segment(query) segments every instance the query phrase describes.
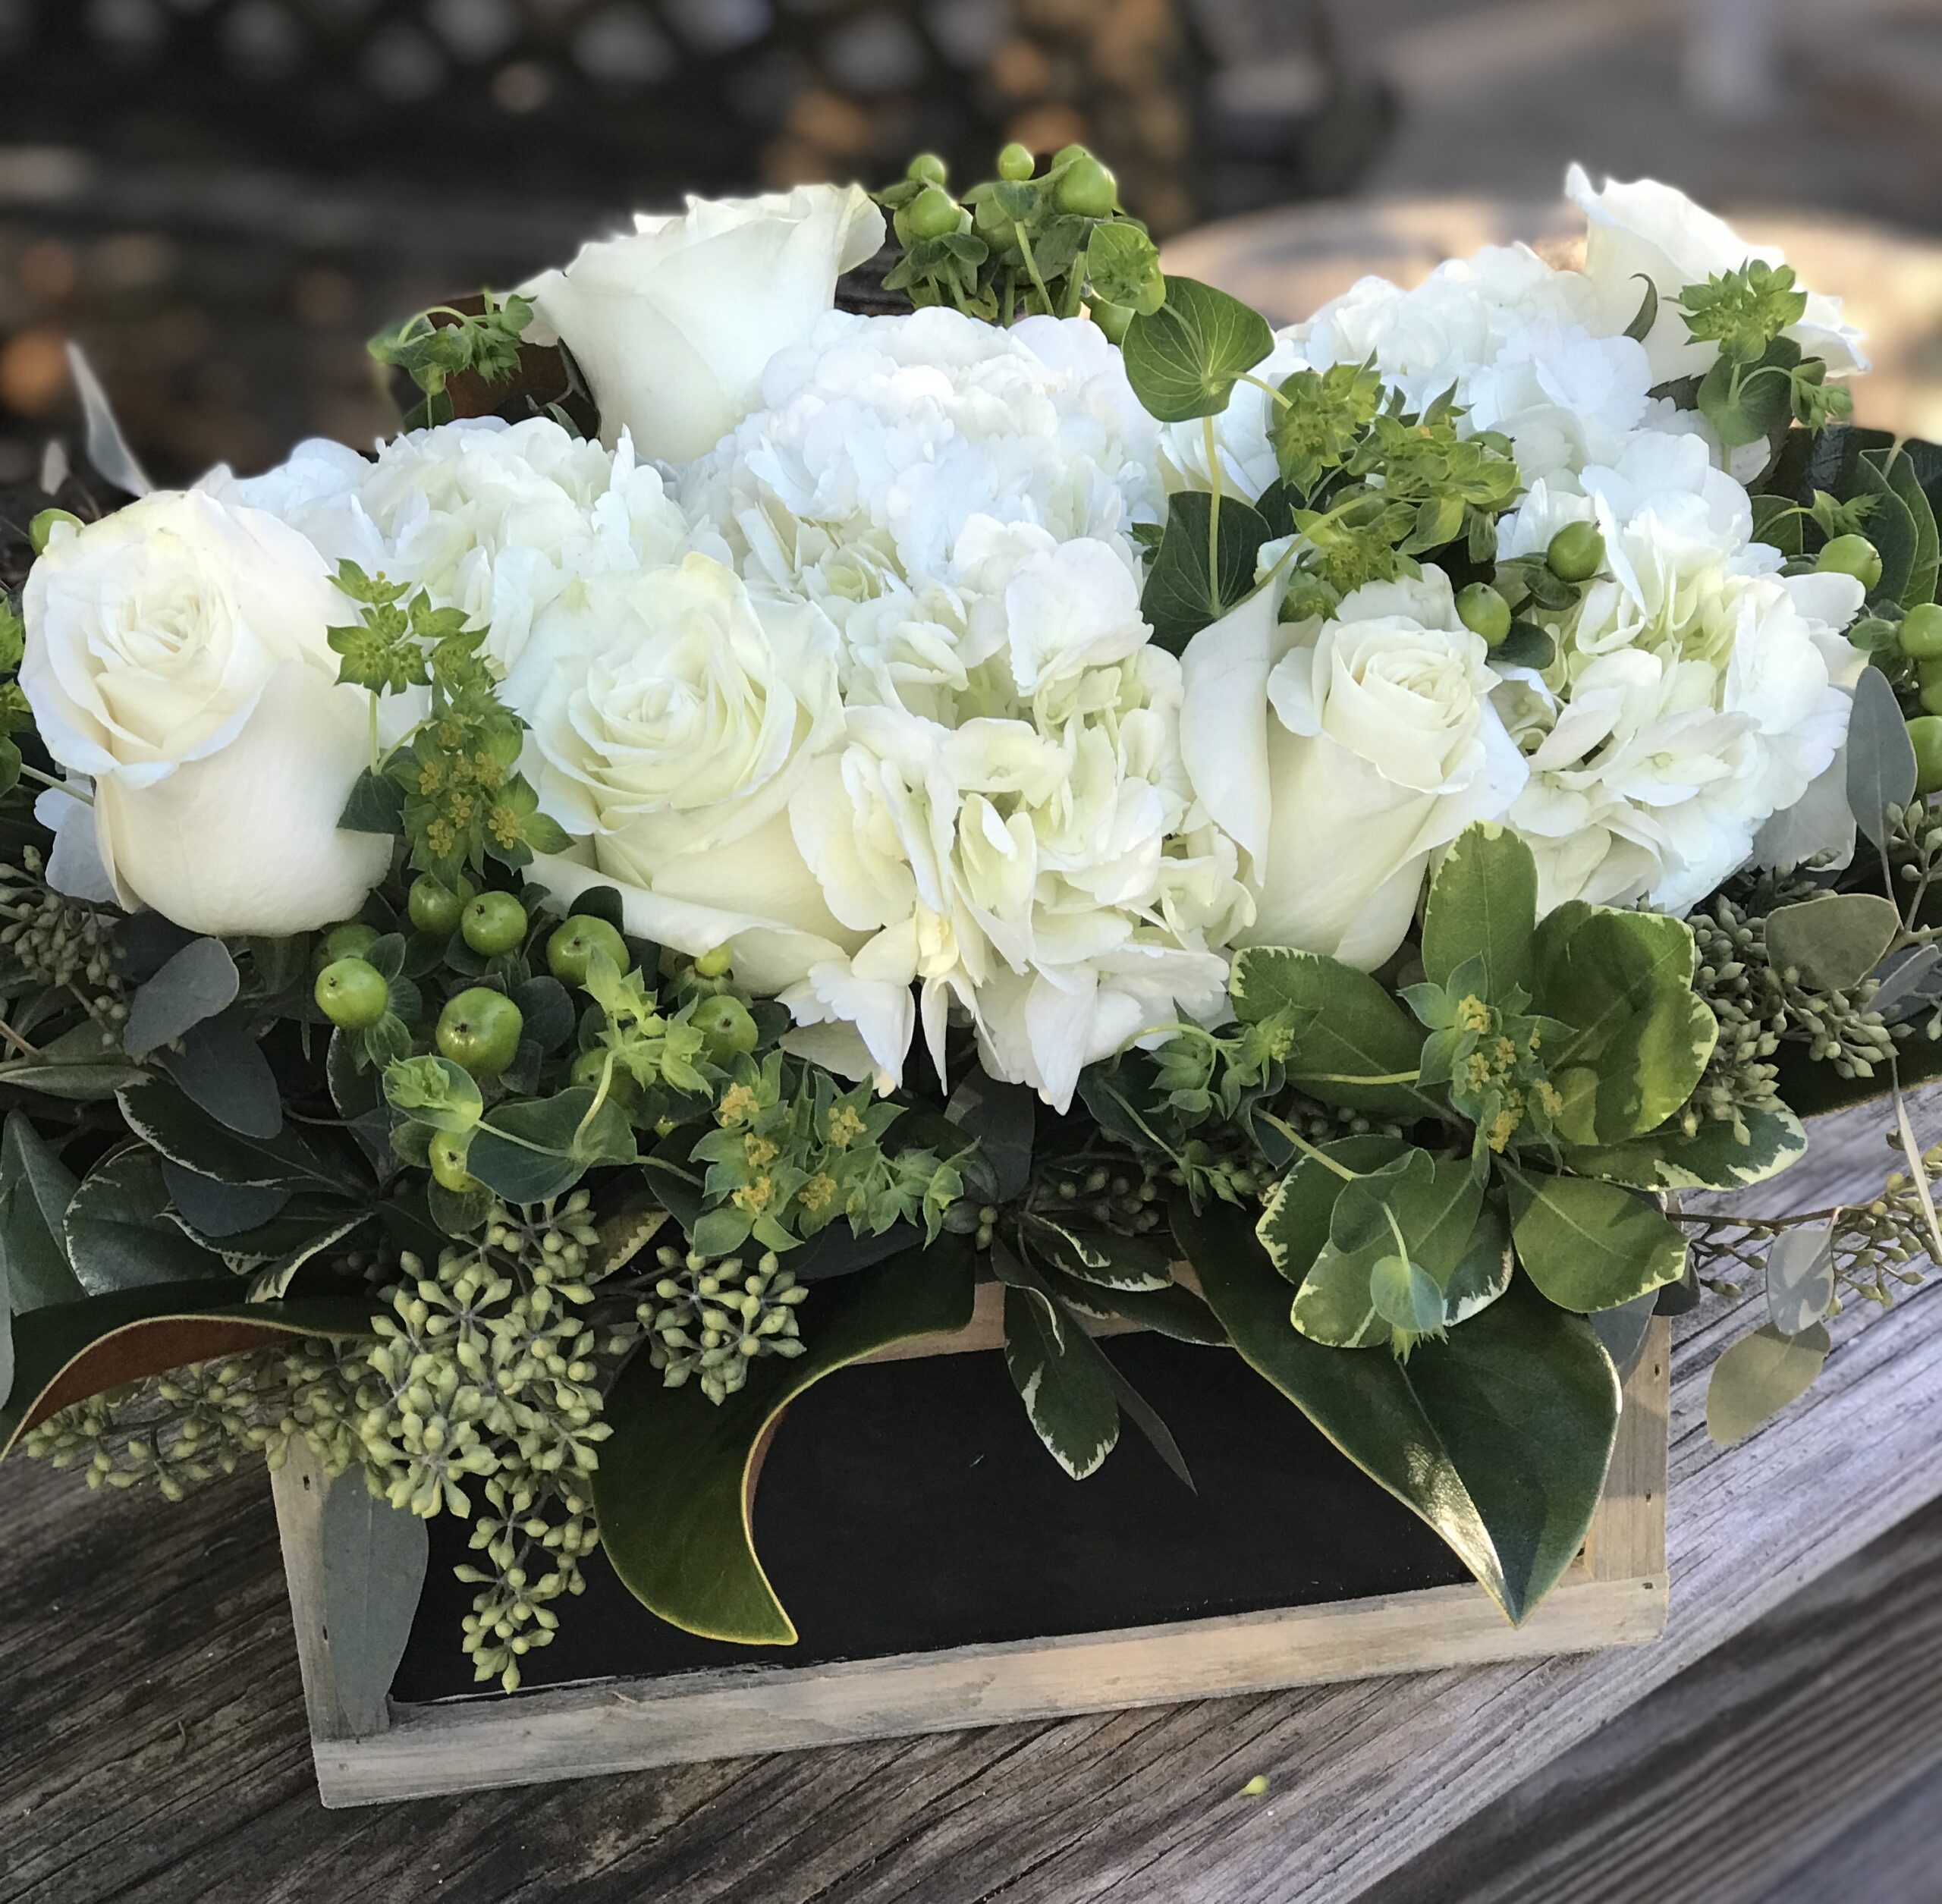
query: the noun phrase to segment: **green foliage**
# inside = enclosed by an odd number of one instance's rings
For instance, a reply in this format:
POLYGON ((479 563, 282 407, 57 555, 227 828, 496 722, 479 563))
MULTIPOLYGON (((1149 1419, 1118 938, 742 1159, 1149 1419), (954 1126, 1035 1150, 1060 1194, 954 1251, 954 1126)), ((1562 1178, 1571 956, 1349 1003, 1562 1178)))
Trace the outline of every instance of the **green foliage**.
POLYGON ((1207 492, 1183 489, 1170 498, 1164 534, 1148 567, 1141 602, 1141 613, 1152 626, 1155 643, 1173 653, 1180 653, 1193 634, 1220 619, 1253 592, 1255 585, 1257 551, 1270 537, 1269 523, 1255 507, 1233 497, 1221 498, 1216 514, 1215 498, 1207 492))
POLYGON ((1196 1214, 1180 1205, 1174 1215, 1179 1239, 1211 1305, 1244 1359, 1284 1393, 1355 1463, 1421 1517, 1450 1546, 1513 1623, 1523 1620, 1579 1552, 1604 1485, 1617 1420, 1620 1390, 1612 1364, 1588 1325, 1517 1285, 1443 1342, 1423 1342, 1405 1362, 1391 1356, 1347 1354, 1312 1341, 1288 1325, 1287 1288, 1254 1239, 1245 1215, 1216 1205, 1196 1214))
POLYGON ((1723 1447, 1744 1439, 1792 1403, 1812 1385, 1825 1361, 1831 1344, 1825 1327, 1817 1323, 1799 1335, 1786 1336, 1770 1323, 1730 1346, 1715 1364, 1707 1388, 1706 1418, 1709 1436, 1723 1447))
POLYGON ((1573 1177, 1529 1174, 1507 1166, 1513 1221, 1512 1233, 1519 1262, 1544 1296, 1560 1307, 1581 1312, 1612 1309, 1680 1279, 1686 1269, 1686 1245, 1683 1235, 1651 1205, 1618 1185, 1573 1177))
POLYGON ((1165 300, 1157 311, 1135 316, 1127 331, 1123 347, 1127 379, 1142 405, 1161 422, 1180 422, 1217 415, 1226 408, 1236 384, 1271 352, 1274 339, 1266 320, 1236 298, 1196 281, 1169 275, 1164 279, 1165 300))
POLYGON ((605 1414, 613 1431, 592 1478, 602 1546, 617 1576, 640 1601, 660 1617, 702 1636, 749 1644, 793 1644, 797 1635, 751 1546, 749 1514, 757 1452, 790 1401, 822 1378, 897 1343, 958 1331, 969 1321, 973 1287, 969 1247, 951 1239, 819 1288, 803 1312, 809 1351, 798 1357, 761 1359, 740 1390, 715 1405, 695 1386, 667 1387, 644 1357, 629 1365, 608 1397, 605 1414))
POLYGON ((1340 364, 1321 372, 1305 368, 1293 373, 1279 385, 1279 399, 1270 413, 1269 437, 1281 479, 1294 494, 1306 499, 1320 489, 1324 479, 1345 468, 1387 399, 1386 388, 1372 364, 1340 364))
POLYGON ((1513 833, 1491 822, 1478 822, 1465 829, 1446 850, 1431 884, 1425 910, 1422 947, 1425 976, 1430 983, 1448 988, 1459 969, 1476 960, 1483 995, 1494 1001, 1519 988, 1528 993, 1532 980, 1532 942, 1537 921, 1537 870, 1531 851, 1513 833))
POLYGON ((1797 289, 1793 268, 1754 259, 1732 272, 1712 276, 1704 284, 1686 286, 1676 301, 1685 313, 1688 332, 1695 341, 1717 342, 1722 358, 1735 364, 1756 364, 1780 333, 1800 321, 1806 309, 1806 293, 1797 289))
POLYGON ((1766 916, 1765 946, 1771 962, 1782 968, 1796 968, 1810 984, 1833 991, 1855 987, 1873 972, 1900 932, 1902 918, 1896 905, 1873 894, 1831 894, 1776 907, 1766 916))
POLYGON ((521 338, 533 316, 532 300, 520 294, 487 292, 482 294, 481 311, 466 313, 449 306, 435 306, 409 318, 370 339, 366 349, 376 363, 404 370, 423 394, 421 401, 403 416, 402 427, 409 432, 452 421, 455 413, 446 388, 451 378, 470 372, 490 385, 509 382, 517 369, 521 338))

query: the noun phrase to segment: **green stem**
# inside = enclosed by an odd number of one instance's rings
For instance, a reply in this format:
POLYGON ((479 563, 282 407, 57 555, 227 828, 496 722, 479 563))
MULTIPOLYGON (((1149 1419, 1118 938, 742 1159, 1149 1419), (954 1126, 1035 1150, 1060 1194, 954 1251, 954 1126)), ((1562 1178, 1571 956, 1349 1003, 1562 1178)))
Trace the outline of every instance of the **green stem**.
POLYGON ((63 793, 84 806, 92 807, 94 803, 91 793, 80 789, 71 783, 55 778, 24 762, 19 768, 20 777, 34 781, 46 787, 63 793))
POLYGON ((379 764, 379 696, 376 690, 369 691, 368 740, 372 773, 378 772, 379 764))
POLYGON ((1204 448, 1208 467, 1210 499, 1208 541, 1208 597, 1211 613, 1217 619, 1224 613, 1220 589, 1219 522, 1222 498, 1222 480, 1216 434, 1211 414, 1202 418, 1204 448))
POLYGON ((1318 1082, 1337 1085, 1370 1086, 1415 1085, 1420 1082, 1420 1068, 1406 1073, 1378 1075, 1290 1073, 1290 1082, 1298 1084, 1318 1082))
POLYGON ((608 1096, 617 1053, 610 1048, 605 1061, 599 1082, 592 1101, 576 1130, 575 1145, 585 1136, 608 1096))
POLYGON ((1298 1151, 1349 1183, 1358 1180, 1360 1174, 1351 1170, 1306 1139, 1284 1120, 1272 1114, 1263 1111, 1256 1114, 1281 1133, 1298 1151))
POLYGON ((1016 227, 1016 236, 1020 252, 1032 284, 1042 300, 1045 313, 1050 315, 1054 314, 1054 306, 1050 294, 1041 275, 1032 250, 1028 234, 1022 225, 1016 227))
POLYGON ((1292 409, 1292 401, 1281 391, 1251 372, 1243 374, 1241 380, 1262 391, 1275 403, 1284 409, 1292 409))

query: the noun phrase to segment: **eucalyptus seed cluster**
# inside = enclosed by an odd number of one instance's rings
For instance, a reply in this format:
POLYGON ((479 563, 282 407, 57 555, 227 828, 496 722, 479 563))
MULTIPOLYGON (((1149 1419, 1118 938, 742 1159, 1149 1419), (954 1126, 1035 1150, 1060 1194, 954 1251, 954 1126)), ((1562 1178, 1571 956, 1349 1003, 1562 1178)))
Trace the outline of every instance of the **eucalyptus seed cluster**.
POLYGON ((1169 1175, 1164 1158, 1127 1153, 1105 1162, 1057 1162, 1035 1178, 1027 1202, 1032 1213, 1057 1220, 1076 1220, 1118 1234, 1140 1236, 1161 1227, 1165 1221, 1164 1197, 1169 1175))
POLYGON ((93 1017, 105 1026, 120 1025, 128 1010, 115 964, 112 924, 107 913, 52 891, 46 883, 44 860, 36 847, 23 847, 19 866, 0 864, 0 946, 32 982, 52 989, 74 988, 93 1017))
POLYGON ((718 1404, 743 1388, 751 1362, 765 1354, 792 1358, 803 1353, 796 1311, 809 1293, 772 1252, 765 1252, 750 1271, 739 1256, 714 1260, 698 1252, 664 1248, 657 1253, 661 1273, 636 1313, 647 1334, 649 1360, 670 1387, 680 1386, 693 1377, 709 1400, 718 1404))
POLYGON ((1297 1093, 1290 1093, 1277 1108, 1277 1115, 1311 1142, 1321 1145, 1365 1134, 1399 1138, 1402 1133, 1402 1125, 1362 1111, 1327 1105, 1297 1093))
POLYGON ((1896 884, 1905 890, 1902 901, 1903 916, 1912 920, 1917 917, 1931 888, 1942 877, 1942 815, 1925 800, 1917 800, 1903 808, 1889 808, 1884 816, 1887 826, 1887 853, 1896 884))
POLYGON ((1829 1063, 1842 1078, 1869 1077, 1893 1055, 1895 1034, 1868 1004, 1878 985, 1871 978, 1849 989, 1831 991, 1810 986, 1799 970, 1773 965, 1765 941, 1765 915, 1777 906, 1816 896, 1820 888, 1782 876, 1765 876, 1716 896, 1709 912, 1696 912, 1689 919, 1698 950, 1694 990, 1712 1008, 1721 1028, 1718 1045, 1684 1117, 1688 1133, 1696 1131, 1702 1117, 1730 1123, 1744 1140, 1746 1114, 1778 1108, 1775 1067, 1770 1061, 1783 1041, 1805 1045, 1812 1059, 1829 1063))

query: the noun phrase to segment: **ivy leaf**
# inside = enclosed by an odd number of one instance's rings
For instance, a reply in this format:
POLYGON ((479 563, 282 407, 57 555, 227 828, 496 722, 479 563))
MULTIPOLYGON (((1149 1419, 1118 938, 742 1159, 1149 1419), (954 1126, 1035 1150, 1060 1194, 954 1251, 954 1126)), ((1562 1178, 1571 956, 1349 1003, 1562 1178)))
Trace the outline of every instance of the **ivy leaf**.
POLYGON ((1189 490, 1177 492, 1170 499, 1167 522, 1158 551, 1152 560, 1142 595, 1141 611, 1158 645, 1177 655, 1194 635, 1224 615, 1254 592, 1259 550, 1270 538, 1268 526, 1258 511, 1237 497, 1223 497, 1217 525, 1213 520, 1213 498, 1208 492, 1189 490))
POLYGON ((1413 1510, 1449 1544, 1514 1623, 1526 1619, 1579 1553, 1604 1484, 1619 1412, 1620 1388, 1611 1362, 1589 1326, 1519 1284, 1447 1340, 1419 1344, 1405 1364, 1391 1356, 1349 1355, 1308 1340, 1287 1325, 1287 1288, 1252 1237, 1246 1214, 1218 1204, 1196 1213, 1181 1202, 1174 1210, 1177 1234, 1211 1306, 1241 1354, 1364 1472, 1413 1510))
POLYGON ((354 783, 338 823, 341 830, 397 836, 403 834, 404 791, 397 782, 388 776, 366 768, 354 783))
POLYGON ((1544 1296, 1561 1308, 1580 1313, 1614 1308, 1682 1277, 1687 1258, 1684 1235, 1655 1208, 1620 1186, 1601 1181, 1565 1176, 1531 1176, 1506 1163, 1500 1164, 1510 1185, 1513 1242, 1519 1263, 1544 1296))
POLYGON ((632 1359, 615 1383, 604 1411, 613 1434, 602 1446, 592 1490, 604 1549, 618 1577, 644 1606, 674 1625, 707 1638, 746 1644, 794 1644, 797 1632, 775 1595, 752 1545, 752 1503, 759 1451, 790 1402, 827 1375, 899 1342, 956 1333, 969 1323, 975 1288, 969 1241, 947 1236, 931 1247, 817 1287, 803 1310, 803 1356, 757 1359, 742 1389, 715 1406, 694 1384, 669 1389, 643 1355, 632 1359))
POLYGON ((1513 987, 1531 991, 1532 941, 1537 920, 1538 880, 1535 859, 1528 846, 1508 828, 1482 821, 1467 827, 1448 847, 1431 886, 1424 925, 1422 954, 1428 982, 1447 988, 1455 972, 1473 958, 1481 961, 1488 1001, 1502 999, 1513 987))
POLYGON ((1125 369, 1135 394, 1149 413, 1161 422, 1179 422, 1218 414, 1226 408, 1237 382, 1271 353, 1274 336, 1265 318, 1230 295, 1194 280, 1169 275, 1164 278, 1165 301, 1157 311, 1133 318, 1122 347, 1125 369))

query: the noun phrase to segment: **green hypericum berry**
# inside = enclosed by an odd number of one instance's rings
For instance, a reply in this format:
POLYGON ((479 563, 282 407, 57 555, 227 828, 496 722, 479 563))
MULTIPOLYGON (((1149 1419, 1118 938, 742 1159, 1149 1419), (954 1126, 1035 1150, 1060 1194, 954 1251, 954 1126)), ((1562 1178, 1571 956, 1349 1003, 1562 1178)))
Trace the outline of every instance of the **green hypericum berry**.
POLYGON ((1035 162, 1032 151, 1020 142, 1013 141, 1006 145, 998 155, 997 168, 1000 178, 1008 181, 1018 182, 1029 179, 1035 170, 1035 162))
POLYGON ((1016 224, 994 198, 980 199, 974 210, 974 221, 976 231, 992 248, 1002 252, 1012 246, 1016 238, 1016 224))
POLYGON ((1942 658, 1921 661, 1917 666, 1918 698, 1923 710, 1929 715, 1942 715, 1942 658))
POLYGON ((515 1057, 523 1027, 523 1014, 514 1001, 502 993, 487 987, 470 987, 455 995, 443 1008, 435 1027, 435 1040, 439 1053, 476 1077, 490 1077, 504 1070, 515 1057))
POLYGON ((728 944, 724 943, 699 956, 694 961, 695 969, 698 976, 704 979, 712 979, 726 976, 731 968, 732 959, 728 944))
POLYGON ((1481 636, 1491 649, 1500 646, 1509 634, 1512 619, 1510 608, 1503 595, 1490 585, 1478 582, 1467 585, 1457 595, 1455 604, 1460 619, 1468 629, 1481 636))
POLYGON ((1817 570, 1848 574, 1862 581, 1865 590, 1872 590, 1881 580, 1882 563, 1879 551, 1868 538, 1851 533, 1837 536, 1828 542, 1820 551, 1816 563, 1817 570))
POLYGON ((313 956, 319 969, 335 960, 348 958, 362 958, 381 936, 376 928, 363 922, 352 921, 339 924, 327 932, 313 956))
POLYGON ((428 873, 416 878, 408 894, 407 911, 414 928, 429 936, 446 938, 458 928, 465 906, 475 896, 471 884, 461 878, 456 891, 428 873))
POLYGON ((1573 584, 1587 581, 1598 573, 1605 559, 1605 545, 1601 534, 1591 522, 1569 523, 1554 536, 1547 548, 1547 564, 1560 579, 1573 584))
POLYGON ((607 921, 592 915, 570 915, 549 937, 547 946, 547 963, 552 976, 566 986, 584 985, 591 956, 596 950, 605 953, 618 971, 626 972, 630 963, 621 934, 607 921))
POLYGON ((56 525, 65 523, 78 529, 84 526, 78 516, 63 509, 51 507, 37 513, 30 521, 28 531, 30 544, 36 555, 44 553, 56 525))
POLYGON ((1060 178, 1056 192, 1060 209, 1075 215, 1095 218, 1110 217, 1117 204, 1117 184, 1113 174, 1095 158, 1087 153, 1076 159, 1060 178))
POLYGON ((1917 792, 1925 796, 1942 789, 1942 716, 1924 714, 1908 721, 1908 733, 1915 752, 1918 773, 1917 792))
POLYGON ((1921 661, 1942 658, 1942 604, 1922 603, 1908 611, 1896 630, 1896 643, 1904 654, 1921 661))
POLYGON ((913 237, 919 240, 937 239, 958 230, 961 218, 960 208, 946 191, 935 184, 927 185, 904 210, 904 224, 913 237))
POLYGON ((510 952, 517 947, 525 937, 528 923, 524 908, 514 895, 500 890, 478 894, 463 910, 460 930, 466 944, 480 955, 490 956, 510 952))
POLYGON ((389 987, 382 972, 361 957, 353 956, 338 958, 325 966, 316 980, 313 994, 319 1007, 334 1025, 350 1030, 367 1029, 379 1023, 388 1008, 389 987))
POLYGON ((466 1162, 470 1139, 442 1131, 434 1133, 428 1145, 429 1165, 435 1180, 447 1190, 460 1193, 475 1187, 478 1180, 471 1175, 466 1162))
POLYGON ((944 160, 935 152, 921 152, 911 159, 907 169, 907 178, 912 181, 941 187, 947 181, 947 169, 944 160))
POLYGON ((753 1051, 759 1038, 758 1028, 746 1007, 731 995, 722 994, 702 1001, 695 1010, 692 1022, 702 1035, 706 1057, 713 1063, 725 1066, 735 1057, 753 1051))

